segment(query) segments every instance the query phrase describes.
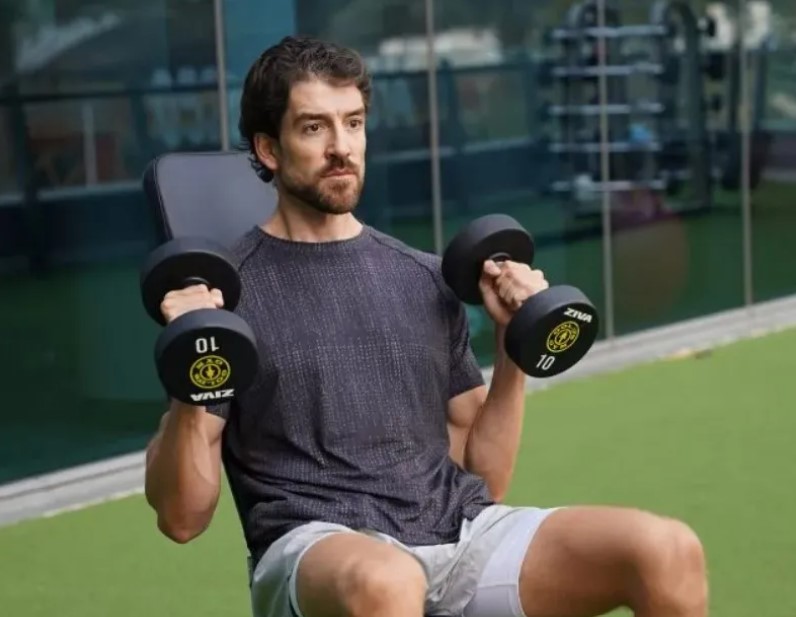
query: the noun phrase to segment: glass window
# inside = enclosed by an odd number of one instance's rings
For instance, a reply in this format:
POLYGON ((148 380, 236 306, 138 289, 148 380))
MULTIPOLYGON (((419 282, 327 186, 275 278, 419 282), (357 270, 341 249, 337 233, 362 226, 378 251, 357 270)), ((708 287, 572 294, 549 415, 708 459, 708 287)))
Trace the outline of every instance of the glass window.
MULTIPOLYGON (((565 21, 569 3, 538 3, 501 0, 485 3, 474 0, 435 0, 435 43, 441 129, 441 153, 444 235, 446 244, 466 222, 489 213, 503 213, 515 217, 534 238, 536 249, 534 267, 543 270, 551 285, 568 284, 578 287, 591 299, 600 314, 604 313, 603 274, 600 205, 597 193, 580 195, 576 190, 575 179, 588 176, 590 183, 600 181, 600 167, 594 165, 595 156, 574 158, 566 151, 571 140, 569 124, 559 118, 557 106, 567 102, 566 82, 551 77, 553 68, 565 66, 560 46, 546 34, 565 21)), ((493 358, 494 342, 492 325, 483 309, 474 305, 470 310, 474 346, 480 360, 487 365, 493 358)), ((599 143, 599 135, 583 134, 577 139, 592 146, 599 143)))
POLYGON ((139 180, 147 162, 166 150, 219 149, 219 142, 212 0, 113 0, 85 2, 74 0, 26 0, 0 3, 0 318, 0 341, 15 354, 9 361, 12 377, 0 414, 0 482, 143 448, 165 406, 165 397, 156 379, 152 356, 157 327, 144 313, 138 287, 138 270, 155 237, 139 180))
POLYGON ((750 145, 751 213, 752 218, 753 296, 755 301, 763 301, 794 293, 796 284, 793 273, 796 268, 796 257, 793 248, 796 243, 796 210, 793 197, 796 193, 796 64, 794 53, 796 49, 796 6, 788 1, 768 2, 746 0, 744 4, 748 26, 744 46, 747 52, 746 88, 751 132, 750 145))
POLYGON ((736 177, 729 146, 737 132, 732 119, 738 104, 736 90, 738 74, 730 55, 737 26, 735 13, 728 4, 698 1, 659 3, 624 0, 612 4, 617 10, 606 17, 616 36, 607 42, 608 63, 616 73, 609 79, 608 100, 610 115, 611 198, 612 266, 617 335, 740 306, 743 302, 742 195, 736 183, 722 179, 736 177))

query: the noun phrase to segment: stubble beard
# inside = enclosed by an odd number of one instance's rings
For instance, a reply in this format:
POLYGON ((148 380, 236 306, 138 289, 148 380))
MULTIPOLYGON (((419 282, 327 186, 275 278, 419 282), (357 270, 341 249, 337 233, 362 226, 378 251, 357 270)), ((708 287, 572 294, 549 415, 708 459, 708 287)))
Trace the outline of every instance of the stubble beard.
POLYGON ((356 209, 362 192, 362 180, 359 175, 336 178, 337 177, 322 177, 313 183, 299 183, 288 177, 280 177, 281 188, 292 197, 313 209, 324 214, 341 215, 349 213, 356 209))

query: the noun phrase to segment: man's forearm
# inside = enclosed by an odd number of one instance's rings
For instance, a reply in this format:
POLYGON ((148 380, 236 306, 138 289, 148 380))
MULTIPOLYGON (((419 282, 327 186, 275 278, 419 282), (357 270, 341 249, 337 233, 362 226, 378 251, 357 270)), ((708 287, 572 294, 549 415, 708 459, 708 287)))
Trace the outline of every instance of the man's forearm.
POLYGON ((496 344, 497 350, 492 379, 486 399, 471 429, 465 451, 465 464, 468 469, 484 478, 494 498, 499 501, 503 499, 509 487, 515 464, 521 436, 524 413, 525 395, 525 375, 506 355, 503 342, 505 329, 498 327, 496 331, 496 344))
POLYGON ((191 408, 181 404, 173 404, 170 411, 165 417, 157 434, 147 449, 145 485, 146 498, 158 515, 158 524, 162 531, 177 541, 186 541, 204 530, 210 519, 217 502, 220 482, 220 466, 206 433, 201 426, 201 409, 191 408))

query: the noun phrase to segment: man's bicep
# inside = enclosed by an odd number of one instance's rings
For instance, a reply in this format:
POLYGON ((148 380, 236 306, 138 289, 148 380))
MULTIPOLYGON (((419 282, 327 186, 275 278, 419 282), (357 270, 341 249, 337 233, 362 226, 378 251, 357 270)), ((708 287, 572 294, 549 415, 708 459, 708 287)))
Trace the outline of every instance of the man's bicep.
POLYGON ((465 451, 470 432, 486 399, 487 388, 484 384, 458 394, 449 400, 447 410, 447 423, 450 442, 450 456, 460 467, 465 468, 465 451))
POLYGON ((450 305, 449 360, 450 365, 449 386, 448 397, 453 399, 485 384, 483 374, 471 344, 471 337, 468 318, 464 304, 457 300, 450 305))

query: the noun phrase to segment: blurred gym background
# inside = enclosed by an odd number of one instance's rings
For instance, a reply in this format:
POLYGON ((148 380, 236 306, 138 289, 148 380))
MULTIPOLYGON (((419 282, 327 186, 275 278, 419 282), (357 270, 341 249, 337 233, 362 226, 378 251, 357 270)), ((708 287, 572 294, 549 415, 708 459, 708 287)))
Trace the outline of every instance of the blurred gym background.
MULTIPOLYGON (((607 340, 792 295, 796 290, 796 7, 791 0, 678 1, 674 0, 131 0, 0 0, 0 334, 5 392, 0 410, 0 485, 141 450, 156 427, 164 403, 151 358, 157 328, 145 314, 139 296, 138 269, 155 238, 139 180, 146 164, 162 152, 226 150, 238 146, 237 107, 242 79, 250 63, 267 46, 290 33, 315 34, 355 47, 364 55, 375 79, 366 187, 360 210, 363 220, 424 250, 439 252, 462 223, 485 212, 506 212, 525 223, 537 242, 537 264, 552 282, 576 284, 594 300, 603 316, 600 340, 607 340)), ((485 368, 491 363, 492 337, 482 312, 470 311, 474 346, 485 368)))
MULTIPOLYGON (((291 32, 318 35, 355 47, 363 54, 374 76, 366 187, 360 210, 363 220, 425 251, 438 252, 465 221, 488 212, 507 212, 525 224, 537 242, 537 263, 552 283, 572 283, 591 296, 602 316, 596 359, 620 350, 626 363, 648 357, 661 340, 710 338, 715 341, 796 319, 796 7, 790 0, 244 0, 0 0, 0 341, 3 395, 0 407, 0 523, 141 488, 142 451, 166 405, 151 355, 158 328, 147 316, 140 300, 138 271, 156 239, 140 180, 147 163, 164 152, 234 150, 240 85, 251 62, 265 48, 291 32)), ((698 529, 710 561, 714 616, 796 616, 793 474, 792 352, 796 330, 707 352, 533 394, 511 501, 544 505, 577 502, 624 503, 682 517, 698 529)), ((188 548, 171 544, 159 534, 141 495, 63 515, 0 528, 0 605, 15 615, 190 615, 247 614, 244 551, 227 489, 212 529, 188 548)), ((481 310, 469 309, 474 346, 487 375, 492 359, 492 329, 481 310)))

